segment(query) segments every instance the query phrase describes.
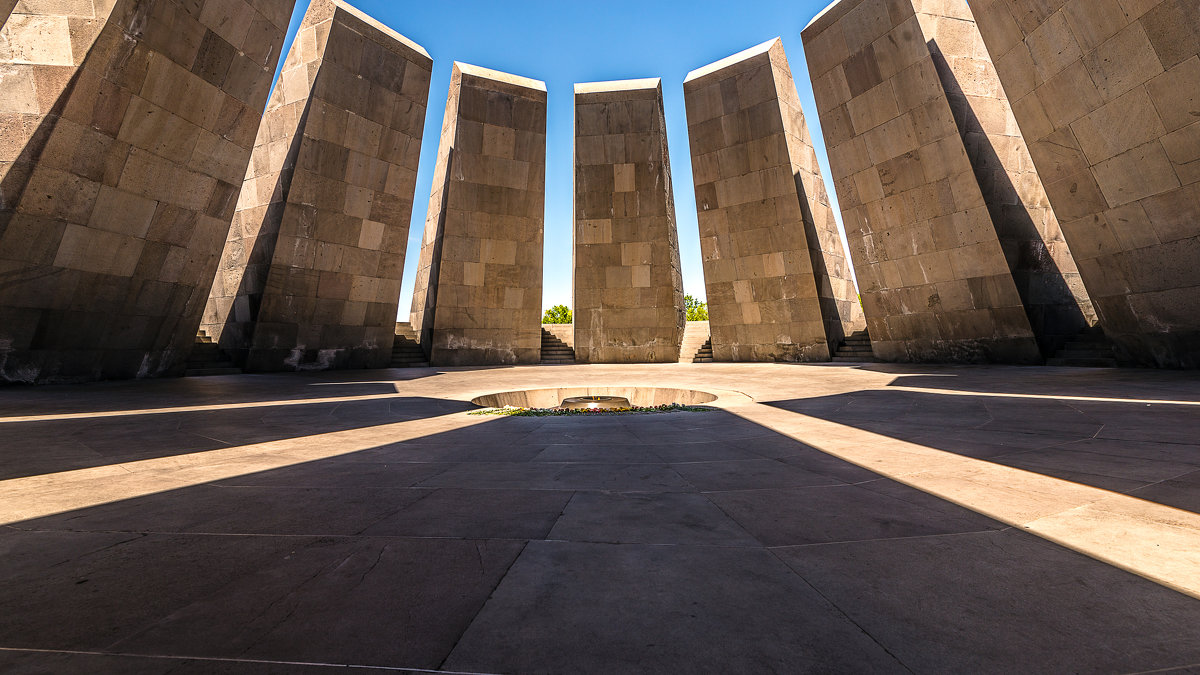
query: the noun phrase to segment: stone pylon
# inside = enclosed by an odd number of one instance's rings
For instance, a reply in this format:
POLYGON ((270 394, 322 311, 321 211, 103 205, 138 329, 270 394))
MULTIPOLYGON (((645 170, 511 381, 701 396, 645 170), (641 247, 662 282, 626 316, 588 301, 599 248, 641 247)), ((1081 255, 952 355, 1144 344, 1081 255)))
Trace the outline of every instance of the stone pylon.
POLYGON ((386 367, 390 359, 433 61, 421 47, 339 0, 312 0, 267 108, 202 325, 243 368, 252 371, 386 367))
POLYGON ((1141 365, 1200 368, 1200 170, 1200 5, 1194 0, 1150 0, 1142 2, 1071 2, 1048 0, 1034 4, 1012 0, 972 0, 973 11, 1031 152, 1106 334, 1114 341, 1120 359, 1141 365))
POLYGON ((0 37, 0 380, 36 382, 182 374, 234 210, 293 5, 292 0, 241 0, 181 2, 170 0, 98 0, 67 3, 22 2, 7 16, 0 37))
POLYGON ((963 0, 912 0, 962 138, 1014 280, 1043 355, 1050 357, 1083 328, 1096 323, 1095 313, 1076 264, 1045 191, 967 2, 963 0))
POLYGON ((689 73, 684 86, 714 359, 718 361, 828 361, 846 334, 865 327, 852 276, 781 40, 775 39, 689 73))
POLYGON ((843 0, 828 9, 802 32, 840 203, 876 356, 888 361, 922 361, 1038 363, 1087 324, 1088 304, 1073 263, 1035 173, 1028 170, 1028 153, 1015 130, 1004 94, 984 53, 964 2, 843 0))
POLYGON ((574 297, 574 348, 578 363, 677 362, 685 319, 684 301, 661 82, 656 79, 575 84, 574 297))
POLYGON ((536 363, 539 359, 544 205, 545 199, 546 90, 543 82, 455 62, 445 114, 410 318, 433 365, 479 365, 536 363))

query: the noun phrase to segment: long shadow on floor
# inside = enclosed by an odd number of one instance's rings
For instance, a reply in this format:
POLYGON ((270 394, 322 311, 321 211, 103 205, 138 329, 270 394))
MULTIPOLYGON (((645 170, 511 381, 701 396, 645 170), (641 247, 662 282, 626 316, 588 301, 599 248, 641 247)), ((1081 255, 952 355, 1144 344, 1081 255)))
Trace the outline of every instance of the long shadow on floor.
POLYGON ((467 410, 476 407, 467 402, 419 397, 397 397, 360 401, 304 403, 244 408, 235 405, 215 410, 144 414, 45 421, 0 423, 0 480, 39 475, 212 450, 428 418, 467 410))
POLYGON ((862 368, 899 374, 888 386, 932 389, 970 393, 1113 398, 1134 400, 1141 399, 1157 400, 1166 399, 1193 404, 1193 410, 1200 410, 1194 405, 1200 402, 1200 379, 1192 372, 1134 369, 1046 368, 1014 367, 1005 368, 937 367, 937 371, 918 374, 904 373, 895 368, 883 369, 875 365, 862 368))
POLYGON ((773 406, 954 453, 1117 492, 1195 512, 1200 512, 1200 413, 1195 406, 1022 398, 900 391, 872 390, 831 396, 769 402, 773 406))
MULTIPOLYGON (((764 671, 807 672, 1121 672, 1200 662, 1192 627, 1200 621, 1200 602, 864 470, 725 412, 599 418, 500 418, 478 426, 25 522, 0 530, 0 647, 448 669, 473 672, 764 671)), ((0 652, 0 662, 39 667, 60 656, 0 652)))
POLYGON ((133 410, 210 405, 230 405, 250 403, 389 394, 402 391, 403 382, 440 375, 439 371, 426 368, 384 370, 288 373, 114 381, 67 385, 23 386, 0 386, 0 417, 39 415, 115 412, 133 410))

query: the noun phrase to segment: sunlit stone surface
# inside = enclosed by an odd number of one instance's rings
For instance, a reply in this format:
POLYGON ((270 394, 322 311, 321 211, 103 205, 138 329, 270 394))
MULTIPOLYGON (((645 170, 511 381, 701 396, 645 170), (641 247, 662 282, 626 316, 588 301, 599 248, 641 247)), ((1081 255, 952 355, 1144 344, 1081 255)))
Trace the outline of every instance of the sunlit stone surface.
POLYGON ((1083 328, 1097 321, 1076 265, 1053 212, 967 2, 963 0, 914 0, 913 4, 936 65, 938 72, 1003 250, 1032 327, 1045 356, 1051 356, 1083 328))
POLYGON ((390 360, 433 60, 421 47, 342 2, 315 0, 308 10, 267 109, 202 326, 247 371, 386 366, 390 360))
POLYGON ((781 41, 776 39, 690 73, 684 85, 713 352, 716 361, 827 361, 845 335, 865 327, 850 270, 781 41))
POLYGON ((1065 249, 1039 195, 1035 175, 1022 168, 1022 147, 1010 134, 1000 89, 990 76, 969 22, 960 20, 960 4, 842 0, 802 31, 835 181, 876 356, 886 360, 1036 363, 1085 323, 1065 249))
POLYGON ((575 84, 574 299, 574 347, 576 359, 580 363, 677 362, 685 320, 681 272, 661 84, 658 79, 575 84))
POLYGON ((292 8, 291 0, 238 0, 191 2, 85 1, 73 2, 21 2, 4 23, 0 40, 0 378, 19 382, 180 375, 192 344, 235 205, 292 8))
POLYGON ((471 365, 537 363, 540 355, 546 129, 546 88, 542 82, 456 62, 453 71, 410 316, 432 365, 471 365))
POLYGON ((1149 0, 1138 2, 1095 2, 975 0, 971 4, 1042 179, 1107 335, 1115 341, 1120 357, 1140 364, 1192 368, 1200 366, 1200 170, 1200 5, 1194 0, 1149 0))

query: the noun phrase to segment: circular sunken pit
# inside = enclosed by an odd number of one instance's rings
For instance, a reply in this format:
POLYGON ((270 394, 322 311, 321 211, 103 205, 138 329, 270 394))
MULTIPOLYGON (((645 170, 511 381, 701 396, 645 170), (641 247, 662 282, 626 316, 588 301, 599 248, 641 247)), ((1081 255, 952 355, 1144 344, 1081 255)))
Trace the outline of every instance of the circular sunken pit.
MULTIPOLYGON (((572 387, 537 389, 493 393, 475 397, 471 402, 484 408, 501 408, 508 407, 541 409, 558 408, 571 399, 621 399, 620 405, 605 404, 607 408, 626 408, 630 406, 642 408, 656 407, 674 404, 688 406, 701 405, 715 401, 719 398, 711 393, 694 390, 671 388, 625 386, 594 387, 572 387)), ((585 404, 575 406, 584 409, 590 407, 585 404)))
POLYGON ((632 404, 627 398, 616 396, 581 396, 565 398, 558 407, 567 410, 619 410, 632 408, 632 404))

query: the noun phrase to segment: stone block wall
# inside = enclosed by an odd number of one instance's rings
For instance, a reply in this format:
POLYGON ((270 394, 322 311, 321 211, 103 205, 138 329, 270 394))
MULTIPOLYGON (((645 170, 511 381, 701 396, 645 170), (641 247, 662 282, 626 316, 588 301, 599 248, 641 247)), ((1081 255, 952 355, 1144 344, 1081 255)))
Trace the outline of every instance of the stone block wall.
POLYGON ((1045 356, 1051 356, 1082 329, 1096 323, 1095 314, 1075 262, 1052 209, 970 9, 965 0, 914 0, 913 4, 933 58, 1004 253, 1032 327, 1045 356))
POLYGON ((721 361, 828 361, 845 335, 864 326, 852 276, 781 41, 776 39, 690 73, 684 85, 714 360, 721 361))
POLYGON ((1106 334, 1115 341, 1120 358, 1137 364, 1171 367, 1200 367, 1200 228, 1200 5, 1194 0, 1046 0, 1036 3, 1013 0, 972 0, 973 11, 1041 177, 1106 334))
POLYGON ((911 0, 841 0, 801 32, 833 173, 876 358, 889 361, 1040 363, 1043 358, 941 80, 925 34, 911 0))
POLYGON ((574 346, 577 363, 677 362, 685 319, 681 271, 661 84, 658 79, 580 84, 575 85, 574 290, 574 346))
POLYGON ((182 374, 232 217, 293 5, 292 0, 157 0, 81 0, 77 2, 23 2, 10 13, 0 36, 0 379, 36 382, 182 374))
POLYGON ((533 364, 540 360, 543 229, 545 193, 546 89, 542 82, 456 62, 453 70, 410 316, 433 365, 533 364))
POLYGON ((267 108, 204 318, 203 328, 248 371, 262 371, 387 366, 390 360, 433 60, 420 46, 338 0, 314 0, 307 12, 267 108))

